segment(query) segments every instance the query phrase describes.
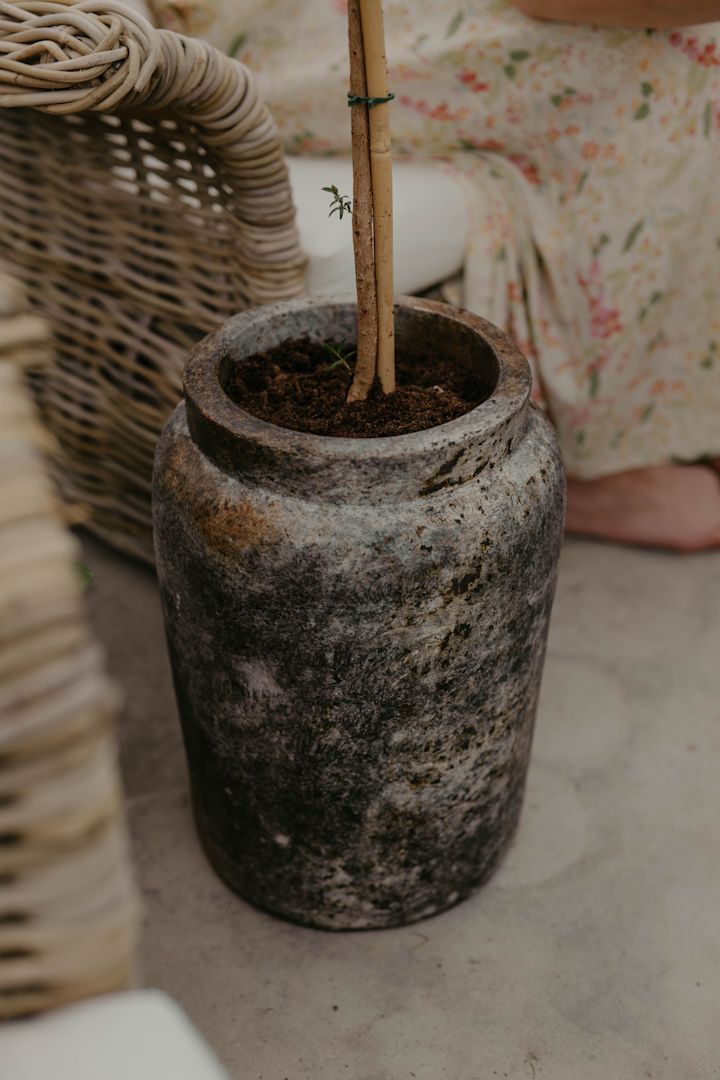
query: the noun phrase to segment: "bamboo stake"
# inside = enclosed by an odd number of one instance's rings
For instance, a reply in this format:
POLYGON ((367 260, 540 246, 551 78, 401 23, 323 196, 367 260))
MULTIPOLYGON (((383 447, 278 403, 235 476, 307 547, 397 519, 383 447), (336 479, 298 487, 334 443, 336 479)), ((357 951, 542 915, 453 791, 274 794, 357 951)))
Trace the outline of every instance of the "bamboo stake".
MULTIPOLYGON (((358 326, 357 349, 354 378, 347 396, 347 402, 365 401, 375 379, 377 363, 378 320, 373 241, 373 210, 370 159, 369 111, 366 105, 354 105, 351 109, 352 155, 353 165, 353 209, 352 222, 357 298, 358 326)), ((350 72, 349 92, 359 97, 367 97, 367 87, 359 0, 348 0, 348 13, 350 72)))
MULTIPOLYGON (((391 394, 395 389, 395 359, 394 326, 392 174, 391 146, 388 103, 381 103, 369 109, 371 179, 372 185, 375 265, 378 315, 378 348, 377 371, 383 391, 391 394)), ((367 96, 385 98, 388 93, 382 5, 381 0, 359 0, 361 17, 367 88, 367 96)))

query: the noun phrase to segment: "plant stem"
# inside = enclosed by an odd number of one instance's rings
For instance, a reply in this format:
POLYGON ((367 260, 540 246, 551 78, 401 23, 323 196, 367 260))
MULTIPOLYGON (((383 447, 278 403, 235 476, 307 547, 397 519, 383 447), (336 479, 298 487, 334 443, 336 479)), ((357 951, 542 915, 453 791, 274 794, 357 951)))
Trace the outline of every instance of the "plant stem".
MULTIPOLYGON (((372 184, 375 267, 378 315, 378 348, 377 371, 383 391, 391 394, 395 389, 394 307, 393 286, 393 241, 392 168, 389 116, 389 105, 383 102, 369 110, 371 179, 372 184)), ((367 92, 370 97, 386 97, 388 92, 382 5, 381 0, 359 0, 362 26, 367 92)))
MULTIPOLYGON (((356 105, 351 108, 352 155, 353 165, 353 216, 352 220, 358 313, 357 350, 354 378, 347 396, 348 403, 366 400, 375 378, 377 361, 378 321, 373 239, 373 209, 370 161, 369 111, 366 105, 356 105)), ((348 0, 348 13, 350 72, 349 92, 362 97, 367 96, 367 88, 359 0, 348 0)))

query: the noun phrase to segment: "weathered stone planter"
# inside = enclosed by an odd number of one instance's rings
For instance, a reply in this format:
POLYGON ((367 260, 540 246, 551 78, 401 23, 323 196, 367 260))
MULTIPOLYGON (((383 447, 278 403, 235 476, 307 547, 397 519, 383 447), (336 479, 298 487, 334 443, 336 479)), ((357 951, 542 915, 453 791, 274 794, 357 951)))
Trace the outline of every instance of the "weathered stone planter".
POLYGON ((348 302, 294 302, 251 311, 232 319, 194 349, 185 372, 186 397, 165 428, 156 456, 154 503, 158 572, 190 770, 197 826, 211 863, 235 891, 265 909, 310 926, 335 929, 385 927, 420 919, 455 904, 490 875, 514 832, 521 806, 563 523, 564 480, 556 439, 546 419, 527 403, 531 377, 525 360, 501 332, 477 317, 428 301, 404 300, 398 305, 397 336, 446 351, 469 350, 486 375, 490 397, 472 412, 440 427, 404 436, 359 440, 326 438, 277 428, 238 409, 222 390, 232 359, 299 336, 346 341, 354 336, 354 306, 348 302))

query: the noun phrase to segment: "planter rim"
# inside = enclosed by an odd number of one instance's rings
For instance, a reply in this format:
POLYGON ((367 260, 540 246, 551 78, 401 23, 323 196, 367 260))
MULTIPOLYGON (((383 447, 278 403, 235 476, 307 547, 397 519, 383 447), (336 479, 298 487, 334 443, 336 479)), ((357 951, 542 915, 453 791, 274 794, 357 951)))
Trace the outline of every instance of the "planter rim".
MULTIPOLYGON (((532 378, 527 360, 504 333, 478 315, 436 301, 412 297, 396 297, 396 312, 409 318, 441 318, 455 324, 455 331, 475 333, 489 350, 497 366, 497 381, 490 395, 474 409, 444 424, 400 435, 355 438, 327 436, 288 429, 260 419, 232 401, 222 386, 222 367, 231 357, 242 355, 241 342, 268 327, 288 325, 287 333, 274 331, 274 344, 293 336, 306 336, 320 340, 328 338, 309 327, 307 331, 297 330, 305 315, 323 313, 322 323, 354 317, 356 302, 353 295, 284 301, 246 310, 231 318, 195 346, 188 358, 183 377, 189 430, 195 442, 222 470, 251 481, 257 467, 257 482, 268 483, 272 463, 284 462, 282 489, 299 494, 366 502, 367 492, 354 498, 347 485, 347 472, 359 468, 368 480, 382 470, 385 489, 383 498, 406 497, 412 493, 400 481, 394 494, 387 484, 388 470, 418 472, 413 466, 423 460, 444 478, 446 472, 455 474, 454 465, 468 443, 485 444, 489 462, 508 452, 513 439, 525 429, 532 378), (345 473, 345 479, 336 485, 340 473, 345 473)), ((447 485, 471 478, 470 474, 448 476, 447 485)), ((429 494, 421 485, 411 481, 415 494, 429 494)))

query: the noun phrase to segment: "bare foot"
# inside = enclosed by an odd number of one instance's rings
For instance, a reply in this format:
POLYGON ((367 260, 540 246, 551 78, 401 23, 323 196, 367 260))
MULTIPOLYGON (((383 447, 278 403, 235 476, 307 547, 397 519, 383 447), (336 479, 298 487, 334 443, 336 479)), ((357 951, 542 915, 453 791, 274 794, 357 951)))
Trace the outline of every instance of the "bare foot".
POLYGON ((668 465, 632 470, 589 481, 568 480, 567 533, 635 545, 658 547, 683 552, 692 552, 720 546, 720 460, 716 467, 668 465))

